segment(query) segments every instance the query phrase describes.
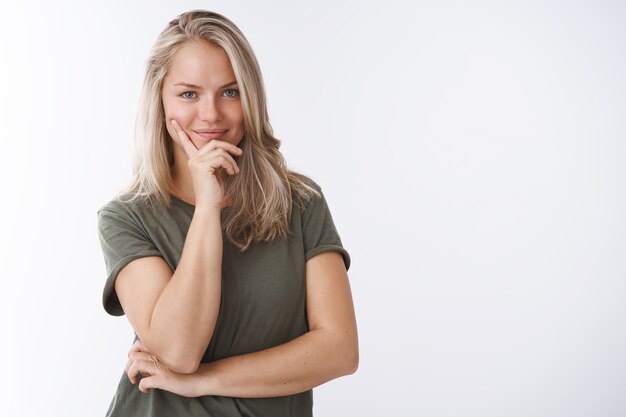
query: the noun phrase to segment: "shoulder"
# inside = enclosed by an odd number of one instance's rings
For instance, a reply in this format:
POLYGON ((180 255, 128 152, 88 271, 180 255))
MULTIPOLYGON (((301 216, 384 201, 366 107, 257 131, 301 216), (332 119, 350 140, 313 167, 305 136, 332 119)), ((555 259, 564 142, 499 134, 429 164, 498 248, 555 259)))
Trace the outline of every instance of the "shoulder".
POLYGON ((310 177, 303 174, 296 174, 305 182, 312 187, 319 191, 321 191, 321 185, 310 177))
POLYGON ((120 213, 125 211, 128 209, 126 204, 116 198, 114 198, 100 206, 97 210, 98 215, 103 212, 107 212, 120 213))
POLYGON ((129 214, 134 210, 134 205, 131 199, 133 197, 128 194, 119 194, 114 197, 99 207, 97 210, 98 215, 101 215, 103 213, 112 213, 120 215, 129 214))
POLYGON ((137 223, 133 214, 132 209, 128 203, 115 197, 98 208, 97 213, 97 223, 100 235, 108 240, 110 239, 114 239, 124 231, 136 228, 137 223))
POLYGON ((308 176, 293 171, 289 171, 290 184, 292 192, 292 197, 295 204, 304 210, 314 201, 323 199, 323 193, 320 184, 308 176))
POLYGON ((99 222, 109 222, 114 221, 121 222, 134 222, 146 216, 147 211, 150 207, 154 207, 155 199, 148 197, 138 197, 135 195, 127 193, 120 193, 102 205, 97 210, 97 214, 99 222))
POLYGON ((107 202, 99 207, 97 211, 124 212, 140 212, 147 209, 161 208, 165 206, 155 195, 143 194, 139 194, 128 192, 120 192, 107 202))

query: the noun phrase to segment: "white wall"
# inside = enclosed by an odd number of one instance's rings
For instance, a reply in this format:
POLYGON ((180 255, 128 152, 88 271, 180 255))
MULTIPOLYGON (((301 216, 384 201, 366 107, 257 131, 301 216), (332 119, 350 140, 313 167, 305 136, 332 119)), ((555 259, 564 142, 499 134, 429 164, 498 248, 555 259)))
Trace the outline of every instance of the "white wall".
POLYGON ((314 390, 316 416, 622 416, 626 414, 626 280, 626 166, 626 4, 616 1, 388 1, 296 2, 214 1, 79 2, 64 1, 1 5, 0 121, 2 128, 2 200, 0 220, 2 275, 2 414, 9 416, 97 416, 105 413, 121 375, 133 334, 126 319, 107 316, 100 302, 106 273, 96 231, 96 210, 128 181, 131 168, 132 130, 145 60, 156 36, 169 20, 185 10, 204 8, 223 13, 240 26, 256 50, 266 83, 272 121, 290 167, 313 177, 323 187, 342 238, 353 259, 350 275, 359 323, 361 360, 358 372, 314 390))

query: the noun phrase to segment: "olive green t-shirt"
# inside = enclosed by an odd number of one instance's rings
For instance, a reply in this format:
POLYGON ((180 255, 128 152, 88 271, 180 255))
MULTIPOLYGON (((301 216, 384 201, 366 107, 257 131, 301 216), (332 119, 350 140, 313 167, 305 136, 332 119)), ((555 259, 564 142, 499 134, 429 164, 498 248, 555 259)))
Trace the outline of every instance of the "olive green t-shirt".
MULTIPOLYGON (((346 269, 350 266, 350 254, 343 248, 321 188, 314 183, 321 196, 311 198, 303 203, 303 210, 294 203, 290 220, 291 236, 267 242, 255 242, 243 254, 223 234, 222 289, 220 308, 214 334, 202 359, 204 363, 236 355, 255 352, 287 342, 307 333, 305 261, 324 251, 339 251, 343 257, 346 269)), ((103 304, 107 313, 116 316, 124 315, 113 285, 119 271, 132 260, 148 256, 161 256, 173 272, 177 268, 195 207, 173 196, 171 206, 156 205, 155 213, 148 204, 128 203, 114 198, 98 210, 98 231, 106 266, 107 277, 104 285, 103 304)), ((107 417, 168 417, 199 416, 222 417, 232 416, 267 417, 304 417, 312 415, 312 390, 288 396, 265 398, 240 398, 217 396, 185 397, 159 389, 152 389, 147 393, 142 393, 136 384, 131 384, 122 368, 120 381, 107 413, 107 417)), ((229 207, 222 210, 222 227, 229 207)))

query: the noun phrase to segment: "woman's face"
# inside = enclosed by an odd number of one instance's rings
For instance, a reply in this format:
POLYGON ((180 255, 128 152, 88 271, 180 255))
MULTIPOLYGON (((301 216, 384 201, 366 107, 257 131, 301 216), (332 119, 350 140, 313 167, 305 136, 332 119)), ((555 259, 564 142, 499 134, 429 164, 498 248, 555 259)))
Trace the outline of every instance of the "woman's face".
MULTIPOLYGON (((244 134, 242 107, 235 76, 229 58, 223 49, 207 42, 186 42, 175 55, 163 83, 162 96, 167 128, 171 138, 177 138, 170 119, 175 119, 198 149, 213 139, 217 139, 238 145, 244 134)), ((181 146, 178 141, 174 139, 175 145, 181 146)))

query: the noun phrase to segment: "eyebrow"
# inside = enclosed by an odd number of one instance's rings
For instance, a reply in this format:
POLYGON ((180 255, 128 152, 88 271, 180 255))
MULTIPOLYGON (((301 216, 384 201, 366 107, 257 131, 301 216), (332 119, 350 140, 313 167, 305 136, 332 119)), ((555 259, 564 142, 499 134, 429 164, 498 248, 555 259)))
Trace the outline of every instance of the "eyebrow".
MULTIPOLYGON (((192 84, 184 82, 180 82, 173 85, 176 86, 182 86, 190 88, 202 90, 202 87, 192 84)), ((237 81, 232 81, 218 88, 221 89, 230 86, 234 84, 237 84, 237 81)))

